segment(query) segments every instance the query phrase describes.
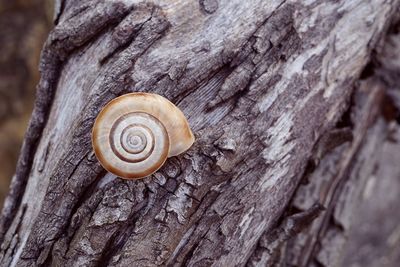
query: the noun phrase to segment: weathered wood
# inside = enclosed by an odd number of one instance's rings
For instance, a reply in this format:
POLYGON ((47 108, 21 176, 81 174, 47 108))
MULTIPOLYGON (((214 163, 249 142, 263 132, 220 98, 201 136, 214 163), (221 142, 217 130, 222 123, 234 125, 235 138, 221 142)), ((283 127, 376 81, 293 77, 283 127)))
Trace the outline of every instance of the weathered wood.
MULTIPOLYGON (((254 1, 224 0, 185 1, 167 0, 143 3, 139 1, 83 1, 63 0, 57 4, 56 26, 50 35, 42 53, 41 78, 35 107, 9 197, 0 222, 2 238, 1 264, 5 266, 95 266, 99 265, 116 266, 240 266, 257 261, 258 241, 275 226, 296 190, 310 159, 317 161, 315 145, 325 134, 330 132, 348 108, 354 85, 370 58, 371 51, 383 37, 399 5, 397 0, 353 1, 254 1), (169 159, 164 167, 153 176, 139 181, 125 181, 105 172, 94 157, 90 142, 90 134, 94 119, 103 105, 114 97, 132 91, 151 91, 165 96, 178 105, 187 116, 198 141, 185 155, 169 159)), ((366 99, 366 114, 362 115, 349 153, 344 156, 346 165, 352 160, 361 145, 377 106, 382 90, 374 89, 366 99)), ((321 203, 332 213, 332 202, 337 198, 335 184, 321 203)), ((335 183, 340 185, 347 169, 343 169, 343 173, 335 183)), ((316 253, 313 249, 307 252, 307 261, 316 253)))
MULTIPOLYGON (((342 254, 342 266, 353 266, 357 264, 360 266, 383 266, 394 267, 398 265, 400 258, 400 253, 398 249, 400 242, 400 230, 399 226, 398 201, 400 193, 400 181, 399 177, 400 171, 399 161, 400 141, 400 128, 398 123, 392 122, 386 130, 385 141, 376 143, 374 149, 362 154, 366 157, 372 153, 374 161, 366 160, 362 163, 365 166, 357 166, 360 171, 365 169, 370 171, 360 175, 356 173, 356 169, 350 178, 356 181, 347 186, 350 190, 355 191, 360 195, 354 194, 353 200, 351 196, 342 196, 340 202, 346 205, 339 205, 346 208, 337 208, 336 217, 341 217, 347 219, 351 228, 345 233, 348 240, 341 249, 342 254), (359 183, 366 179, 365 184, 359 183), (358 185, 352 188, 351 184, 358 185)), ((379 136, 370 134, 368 142, 371 143, 379 136)))
MULTIPOLYGON (((318 246, 327 235, 327 229, 338 231, 336 225, 331 225, 333 213, 342 207, 338 203, 339 196, 349 197, 347 201, 351 203, 358 199, 358 195, 353 192, 346 194, 342 194, 355 158, 359 151, 370 124, 374 121, 378 115, 384 92, 382 84, 371 79, 361 83, 355 93, 354 105, 350 111, 352 119, 350 125, 331 131, 336 132, 351 128, 352 139, 344 139, 331 152, 321 156, 318 160, 323 159, 312 173, 307 175, 307 183, 299 187, 290 205, 297 210, 306 210, 314 203, 319 203, 326 208, 323 215, 314 221, 311 227, 291 241, 292 245, 287 253, 293 252, 294 256, 290 257, 289 264, 295 266, 309 266, 313 261, 318 246)), ((281 244, 273 249, 267 245, 275 244, 271 242, 266 244, 259 243, 256 253, 250 261, 251 265, 270 266, 279 259, 284 261, 287 257, 275 254, 284 248, 286 244, 281 244)), ((339 266, 336 261, 341 259, 338 255, 334 255, 333 259, 321 260, 322 266, 339 266)), ((374 134, 375 139, 372 147, 364 146, 370 153, 379 142, 384 140, 385 134, 374 134)), ((328 139, 322 138, 316 147, 324 147, 333 143, 332 139, 334 135, 327 133, 328 139)), ((342 244, 338 244, 337 247, 332 245, 320 248, 330 250, 343 248, 342 244)), ((366 181, 359 181, 353 190, 361 190, 366 181)), ((341 231, 331 235, 336 239, 340 238, 344 242, 341 231)), ((377 160, 366 153, 360 154, 368 160, 377 160)), ((370 171, 374 164, 369 164, 361 171, 370 171)), ((348 224, 344 227, 336 218, 335 223, 342 228, 349 228, 348 224)), ((267 231, 262 239, 269 239, 271 234, 267 231)), ((309 164, 316 164, 314 157, 309 164)), ((319 156, 319 152, 312 154, 319 156)), ((353 167, 356 171, 360 169, 353 167)))
MULTIPOLYGON (((297 190, 288 210, 305 211, 314 203, 322 203, 326 208, 321 217, 315 220, 309 229, 298 235, 287 243, 281 242, 264 242, 274 237, 274 231, 266 232, 262 237, 250 260, 248 265, 271 266, 278 262, 287 266, 397 266, 400 254, 395 251, 399 241, 398 221, 400 216, 392 210, 397 205, 400 187, 398 176, 400 172, 399 165, 393 162, 399 162, 399 138, 400 106, 396 106, 396 96, 399 89, 400 68, 396 65, 400 57, 395 53, 400 47, 400 41, 398 31, 400 25, 397 21, 392 27, 382 46, 374 54, 372 61, 375 66, 367 66, 368 74, 364 74, 355 90, 351 105, 335 129, 325 134, 317 144, 303 182, 297 190), (348 139, 348 131, 352 137, 348 139), (336 147, 331 146, 336 143, 336 147)), ((284 235, 285 240, 292 236, 284 235)), ((275 228, 280 229, 282 225, 275 228)))

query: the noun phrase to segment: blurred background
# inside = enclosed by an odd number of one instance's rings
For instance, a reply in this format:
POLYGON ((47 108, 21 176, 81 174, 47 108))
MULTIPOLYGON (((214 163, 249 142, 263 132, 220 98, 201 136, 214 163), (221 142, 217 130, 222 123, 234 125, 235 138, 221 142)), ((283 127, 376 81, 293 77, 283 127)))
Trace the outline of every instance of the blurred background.
POLYGON ((36 87, 39 79, 38 64, 41 49, 49 31, 52 26, 53 4, 53 0, 0 0, 0 50, 2 53, 0 55, 0 207, 2 207, 5 195, 6 196, 11 178, 15 171, 15 167, 22 141, 32 110, 36 87))

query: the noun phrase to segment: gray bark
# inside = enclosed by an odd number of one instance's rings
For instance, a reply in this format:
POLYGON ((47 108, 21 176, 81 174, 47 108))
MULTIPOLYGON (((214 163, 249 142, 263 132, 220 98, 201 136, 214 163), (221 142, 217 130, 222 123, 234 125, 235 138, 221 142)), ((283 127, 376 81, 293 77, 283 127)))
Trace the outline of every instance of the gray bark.
MULTIPOLYGON (((144 1, 83 1, 65 0, 57 2, 55 25, 43 49, 40 68, 41 75, 35 107, 0 223, 1 250, 0 261, 3 266, 280 266, 337 266, 341 262, 353 264, 350 253, 362 235, 362 230, 353 225, 349 217, 357 211, 359 218, 366 218, 362 208, 378 212, 379 206, 356 201, 368 195, 369 186, 385 192, 385 183, 375 187, 373 177, 386 176, 395 196, 398 191, 398 167, 388 161, 399 158, 399 137, 399 65, 394 56, 385 53, 396 50, 400 44, 396 24, 400 0, 286 1, 255 1, 226 0, 178 1, 174 0, 144 1), (133 91, 150 91, 167 97, 185 113, 197 139, 193 147, 183 155, 169 159, 160 171, 148 178, 137 181, 126 181, 107 173, 96 160, 90 142, 91 127, 101 107, 116 96, 133 91), (344 251, 347 234, 354 237, 344 251)), ((384 234, 397 233, 393 222, 384 234)), ((397 244, 400 239, 393 234, 390 244, 397 244)), ((382 198, 382 204, 394 199, 382 198)))

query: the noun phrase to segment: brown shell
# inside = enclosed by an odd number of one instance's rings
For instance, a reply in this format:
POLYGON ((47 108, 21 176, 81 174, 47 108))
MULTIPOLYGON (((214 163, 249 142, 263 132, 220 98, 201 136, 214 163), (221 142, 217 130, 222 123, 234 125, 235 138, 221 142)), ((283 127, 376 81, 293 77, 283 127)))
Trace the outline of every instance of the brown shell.
POLYGON ((92 133, 92 145, 97 158, 105 169, 114 174, 123 178, 132 179, 142 178, 152 174, 160 168, 164 163, 167 157, 175 156, 182 153, 191 147, 194 141, 194 136, 184 115, 175 105, 165 98, 157 94, 145 93, 131 93, 116 98, 108 103, 99 114, 95 122, 92 133))

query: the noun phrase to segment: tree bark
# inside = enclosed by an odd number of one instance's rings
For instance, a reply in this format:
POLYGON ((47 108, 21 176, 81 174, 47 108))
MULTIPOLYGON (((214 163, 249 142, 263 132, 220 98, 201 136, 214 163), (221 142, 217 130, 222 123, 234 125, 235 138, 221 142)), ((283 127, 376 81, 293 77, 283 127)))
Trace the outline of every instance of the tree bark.
MULTIPOLYGON (((378 212, 383 203, 393 203, 395 198, 377 198, 375 192, 384 192, 389 185, 394 196, 399 192, 398 169, 400 130, 399 64, 395 57, 400 45, 397 18, 400 0, 282 1, 211 0, 189 1, 164 0, 156 1, 57 0, 55 23, 41 54, 41 75, 35 106, 8 197, 0 219, 1 266, 246 266, 337 266, 341 263, 354 264, 350 252, 360 245, 362 219, 369 217, 362 209, 378 212), (195 145, 185 154, 168 160, 162 169, 150 177, 136 181, 125 181, 105 171, 94 156, 90 138, 93 122, 102 107, 114 97, 133 91, 148 91, 163 95, 176 104, 186 115, 196 137, 195 145), (380 176, 389 178, 378 185, 374 184, 380 176), (368 196, 371 203, 358 201, 368 196), (346 245, 346 235, 353 237, 346 245)), ((390 247, 399 242, 395 223, 391 223, 381 236, 392 236, 390 247)), ((387 210, 380 215, 394 222, 400 218, 387 210)), ((395 260, 400 256, 392 254, 390 259, 395 260)))

